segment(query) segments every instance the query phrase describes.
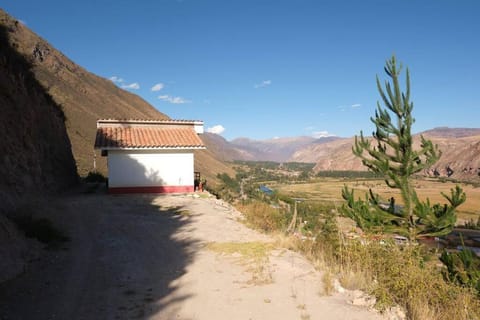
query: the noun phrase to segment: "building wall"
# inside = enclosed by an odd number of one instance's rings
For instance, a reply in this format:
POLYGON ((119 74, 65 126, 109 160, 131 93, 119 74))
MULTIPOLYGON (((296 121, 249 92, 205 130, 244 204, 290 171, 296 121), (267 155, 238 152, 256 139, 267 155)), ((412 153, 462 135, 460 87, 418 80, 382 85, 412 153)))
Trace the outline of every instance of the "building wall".
POLYGON ((141 193, 145 192, 160 193, 183 192, 194 192, 194 157, 191 150, 187 151, 176 150, 174 151, 137 151, 133 150, 117 151, 108 151, 108 169, 109 191, 113 193, 141 193))

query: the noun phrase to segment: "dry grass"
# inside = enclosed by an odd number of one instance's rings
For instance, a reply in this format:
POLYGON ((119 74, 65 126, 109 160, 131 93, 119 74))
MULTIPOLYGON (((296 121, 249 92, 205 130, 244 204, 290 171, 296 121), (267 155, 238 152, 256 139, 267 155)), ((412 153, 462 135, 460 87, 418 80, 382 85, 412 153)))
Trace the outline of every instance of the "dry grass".
POLYGON ((333 294, 335 290, 334 283, 334 277, 330 271, 328 270, 324 272, 322 278, 323 290, 323 294, 329 296, 333 294))
POLYGON ((244 205, 240 204, 236 205, 237 210, 243 213, 246 219, 247 225, 253 228, 269 233, 280 230, 286 225, 286 217, 284 213, 278 208, 274 208, 267 204, 262 202, 254 202, 244 205))
POLYGON ((273 243, 256 242, 245 242, 241 243, 233 242, 228 242, 222 243, 214 242, 207 245, 208 249, 220 254, 234 257, 235 261, 241 265, 245 266, 247 271, 251 274, 251 279, 246 283, 253 285, 265 285, 273 282, 272 273, 269 264, 269 253, 274 247, 273 243))
MULTIPOLYGON (((273 187, 281 192, 291 196, 308 198, 310 200, 324 202, 332 202, 339 206, 344 202, 341 196, 341 190, 345 185, 356 190, 356 197, 363 197, 370 188, 380 195, 384 199, 395 197, 398 204, 402 204, 398 190, 394 190, 387 187, 382 179, 355 179, 322 178, 315 182, 299 184, 279 185, 273 187)), ((420 199, 422 200, 429 198, 432 203, 445 203, 446 201, 440 192, 450 195, 450 189, 454 188, 456 184, 451 182, 443 182, 433 179, 416 179, 415 186, 420 199)), ((480 189, 468 184, 459 184, 467 195, 467 201, 458 208, 458 217, 463 220, 477 219, 480 214, 480 189)))
POLYGON ((339 281, 342 287, 349 290, 367 290, 370 286, 369 278, 366 272, 359 270, 355 272, 351 270, 344 270, 339 273, 339 281))
POLYGON ((319 244, 314 241, 304 241, 291 237, 286 237, 282 240, 278 240, 277 244, 300 252, 312 261, 316 268, 324 272, 322 279, 323 291, 320 295, 331 295, 335 290, 335 278, 343 288, 351 290, 361 290, 372 294, 376 299, 376 307, 381 310, 387 310, 393 306, 398 305, 405 309, 408 319, 423 320, 437 319, 441 320, 480 319, 480 299, 471 291, 447 282, 443 279, 434 256, 428 261, 419 246, 405 247, 400 247, 393 244, 382 244, 375 242, 364 244, 354 240, 343 240, 340 249, 335 253, 328 249, 325 244, 319 244))

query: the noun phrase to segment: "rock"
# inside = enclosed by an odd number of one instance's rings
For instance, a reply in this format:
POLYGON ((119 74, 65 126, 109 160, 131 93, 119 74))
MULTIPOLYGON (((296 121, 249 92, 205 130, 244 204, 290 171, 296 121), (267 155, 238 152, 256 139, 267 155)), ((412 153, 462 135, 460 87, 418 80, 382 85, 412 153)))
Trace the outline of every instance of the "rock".
POLYGON ((384 315, 386 319, 391 320, 406 320, 407 318, 406 314, 402 308, 398 306, 394 306, 396 307, 392 307, 386 311, 385 311, 384 315))
POLYGON ((333 283, 335 291, 340 293, 344 293, 345 291, 345 290, 341 285, 338 279, 334 279, 333 283))
POLYGON ((369 295, 359 290, 355 290, 352 292, 352 296, 351 303, 356 306, 360 306, 369 308, 373 308, 376 302, 376 301, 375 297, 369 295))

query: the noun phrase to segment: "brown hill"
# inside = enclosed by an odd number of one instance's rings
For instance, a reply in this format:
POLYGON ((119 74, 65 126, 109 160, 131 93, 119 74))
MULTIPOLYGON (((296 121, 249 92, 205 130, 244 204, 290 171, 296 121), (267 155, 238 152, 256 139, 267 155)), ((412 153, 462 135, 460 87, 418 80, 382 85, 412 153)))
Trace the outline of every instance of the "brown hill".
POLYGON ((208 132, 203 135, 204 139, 203 140, 206 145, 208 150, 209 150, 219 159, 223 161, 244 160, 248 160, 249 156, 245 150, 240 149, 236 147, 231 143, 226 140, 221 136, 217 134, 209 133, 208 132))
POLYGON ((17 52, 15 45, 8 36, 20 26, 2 14, 0 18, 0 104, 1 108, 0 119, 0 148, 2 152, 0 161, 0 283, 25 271, 28 260, 33 257, 31 247, 12 222, 5 217, 27 219, 32 211, 25 208, 25 203, 29 202, 32 208, 35 204, 30 201, 40 195, 62 190, 76 183, 78 179, 75 164, 65 126, 65 116, 61 106, 57 104, 38 81, 33 73, 31 64, 17 52))
MULTIPOLYGON (((31 65, 34 76, 53 99, 62 109, 66 117, 66 126, 79 174, 83 176, 93 169, 94 150, 93 146, 96 130, 96 120, 102 118, 135 119, 165 119, 169 117, 157 110, 137 95, 121 89, 110 81, 89 72, 69 59, 43 39, 0 9, 0 20, 2 24, 8 31, 8 36, 12 45, 31 65)), ((199 151, 197 157, 196 170, 205 172, 209 178, 213 179, 217 174, 230 169, 216 159, 214 154, 210 151, 199 151)), ((106 174, 106 160, 97 154, 97 169, 106 174)))
MULTIPOLYGON (((435 144, 437 144, 442 153, 438 162, 423 174, 430 175, 451 176, 451 178, 470 181, 476 181, 480 180, 480 129, 447 128, 431 129, 422 133, 424 137, 431 140, 435 144)), ((296 152, 289 161, 308 162, 316 162, 315 171, 336 170, 366 170, 359 159, 354 156, 352 152, 352 147, 354 142, 354 138, 345 138, 321 144, 311 145, 296 152)), ((420 135, 415 135, 414 140, 417 149, 419 146, 420 135)))
POLYGON ((74 183, 77 179, 75 166, 64 122, 65 116, 60 105, 56 103, 37 80, 32 70, 31 63, 16 51, 16 42, 9 37, 22 25, 12 21, 2 13, 0 17, 0 103, 1 107, 0 128, 0 146, 2 153, 0 160, 0 197, 3 201, 0 205, 0 213, 10 198, 23 194, 60 190, 74 183))
POLYGON ((218 183, 217 174, 222 173, 227 173, 229 176, 234 177, 235 173, 231 166, 224 161, 230 161, 225 156, 218 148, 216 143, 217 141, 214 136, 218 136, 210 133, 206 133, 200 136, 207 148, 206 150, 196 150, 194 154, 195 154, 195 171, 199 171, 203 177, 205 177, 210 185, 218 183))
MULTIPOLYGON (((96 129, 96 120, 100 118, 137 118, 154 119, 169 118, 164 114, 158 111, 138 96, 117 87, 109 80, 96 76, 74 63, 44 40, 23 25, 0 10, 0 19, 2 24, 8 31, 8 36, 12 45, 32 66, 32 70, 36 78, 50 95, 57 104, 61 106, 66 117, 66 124, 79 174, 83 175, 92 170, 93 160, 93 145, 96 129)), ((100 170, 105 171, 105 162, 99 159, 100 170)))

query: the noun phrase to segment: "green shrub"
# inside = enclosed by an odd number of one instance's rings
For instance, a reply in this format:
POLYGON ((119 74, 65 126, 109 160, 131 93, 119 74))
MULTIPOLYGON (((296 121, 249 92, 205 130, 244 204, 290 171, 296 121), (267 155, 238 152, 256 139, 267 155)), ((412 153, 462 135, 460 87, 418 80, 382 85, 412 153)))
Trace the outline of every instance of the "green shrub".
POLYGON ((445 278, 459 285, 472 288, 476 290, 480 297, 480 259, 476 257, 475 253, 467 248, 463 248, 460 252, 447 252, 445 249, 439 259, 443 262, 447 269, 444 273, 445 278))
POLYGON ((97 182, 100 183, 106 182, 106 177, 102 174, 98 172, 92 172, 90 171, 84 180, 88 183, 93 183, 97 182))

